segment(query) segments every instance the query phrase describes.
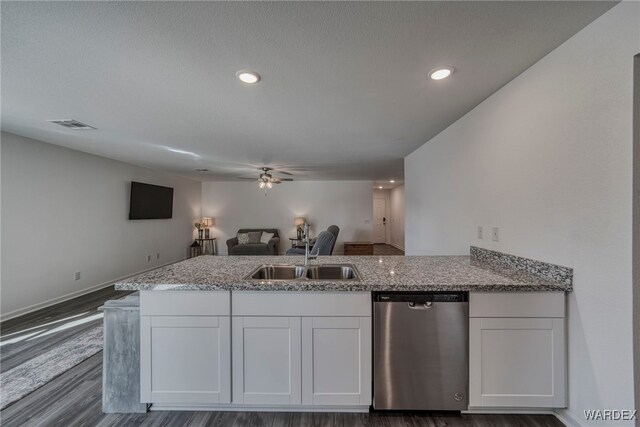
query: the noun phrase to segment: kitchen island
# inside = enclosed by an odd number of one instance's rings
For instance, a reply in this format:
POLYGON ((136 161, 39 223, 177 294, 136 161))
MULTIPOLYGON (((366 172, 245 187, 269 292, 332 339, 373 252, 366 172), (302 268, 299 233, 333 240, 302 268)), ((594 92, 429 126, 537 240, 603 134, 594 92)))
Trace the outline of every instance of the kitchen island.
POLYGON ((359 280, 313 280, 302 278, 288 280, 248 279, 248 275, 261 265, 302 264, 303 257, 228 257, 200 256, 158 269, 117 284, 116 290, 140 290, 141 342, 141 400, 159 409, 343 411, 360 412, 370 410, 372 391, 372 291, 469 291, 469 409, 555 408, 565 405, 564 293, 572 289, 572 269, 472 247, 470 256, 413 257, 383 256, 319 257, 312 265, 351 264, 359 274, 359 280))
POLYGON ((281 264, 303 264, 302 256, 249 256, 235 257, 199 256, 142 274, 116 284, 117 290, 142 290, 193 291, 219 290, 242 291, 333 291, 337 292, 408 291, 460 291, 485 292, 572 291, 572 273, 566 268, 536 261, 544 275, 509 267, 472 256, 327 256, 312 260, 311 264, 354 264, 362 277, 360 281, 329 280, 317 281, 308 280, 264 281, 245 279, 258 265, 281 264), (555 274, 547 274, 554 267, 562 270, 555 274))

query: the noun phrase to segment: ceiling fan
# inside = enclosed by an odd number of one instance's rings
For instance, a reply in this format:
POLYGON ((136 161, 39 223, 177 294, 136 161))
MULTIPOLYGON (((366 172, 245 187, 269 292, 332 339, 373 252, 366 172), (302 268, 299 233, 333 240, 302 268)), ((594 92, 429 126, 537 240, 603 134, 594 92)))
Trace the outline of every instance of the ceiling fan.
MULTIPOLYGON (((271 171, 274 171, 274 169, 269 167, 263 167, 259 169, 263 171, 259 176, 257 180, 260 189, 268 189, 272 188, 273 184, 279 184, 285 181, 293 181, 293 178, 286 178, 274 176, 272 175, 271 171)), ((246 180, 255 180, 255 178, 246 178, 240 177, 237 179, 246 180)), ((289 175, 291 174, 287 172, 281 171, 277 173, 289 175)))

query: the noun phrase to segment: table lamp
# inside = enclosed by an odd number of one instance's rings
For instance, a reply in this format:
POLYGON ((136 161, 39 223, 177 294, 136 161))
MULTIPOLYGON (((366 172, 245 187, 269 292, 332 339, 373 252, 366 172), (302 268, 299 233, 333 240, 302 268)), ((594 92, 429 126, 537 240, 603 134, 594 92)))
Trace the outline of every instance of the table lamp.
POLYGON ((215 224, 215 219, 210 217, 203 217, 202 220, 203 226, 205 229, 205 238, 210 238, 210 235, 209 228, 214 226, 215 224))
POLYGON ((302 239, 302 228, 306 221, 307 220, 303 217, 296 217, 294 220, 294 225, 296 226, 297 234, 297 238, 298 240, 302 239))

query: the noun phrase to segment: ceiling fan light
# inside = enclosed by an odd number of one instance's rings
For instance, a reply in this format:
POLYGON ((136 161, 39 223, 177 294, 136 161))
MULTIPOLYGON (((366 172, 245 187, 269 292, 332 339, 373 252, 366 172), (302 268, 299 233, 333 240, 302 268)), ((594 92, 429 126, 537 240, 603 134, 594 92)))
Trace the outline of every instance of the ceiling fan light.
POLYGON ((271 189, 272 188, 272 184, 270 181, 266 183, 267 188, 271 189))
POLYGON ((265 187, 265 183, 264 181, 260 181, 259 184, 259 188, 262 189, 265 187))

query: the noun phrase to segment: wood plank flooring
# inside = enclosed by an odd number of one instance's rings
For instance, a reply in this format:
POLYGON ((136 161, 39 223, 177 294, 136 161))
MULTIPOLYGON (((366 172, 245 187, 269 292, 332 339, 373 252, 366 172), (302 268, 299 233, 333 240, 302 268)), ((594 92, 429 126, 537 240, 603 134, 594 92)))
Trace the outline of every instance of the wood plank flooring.
POLYGON ((102 323, 101 313, 96 309, 106 301, 122 297, 131 292, 115 291, 112 286, 15 318, 0 323, 0 332, 2 345, 0 349, 0 372, 4 372, 48 351, 53 347, 62 343, 102 323))
POLYGON ((392 255, 405 255, 404 251, 399 249, 394 246, 387 244, 374 244, 374 255, 379 255, 383 256, 392 255))
MULTIPOLYGON (((559 427, 564 425, 552 415, 458 415, 447 413, 394 412, 373 412, 366 414, 328 413, 291 413, 160 411, 143 414, 103 414, 101 410, 102 364, 102 352, 93 356, 1 411, 0 422, 4 427, 35 426, 159 426, 180 427, 184 426, 283 427, 287 426, 318 427, 442 427, 559 427)), ((97 307, 107 300, 122 297, 127 293, 105 289, 0 324, 3 335, 10 334, 9 338, 29 333, 28 329, 39 331, 43 323, 62 321, 52 326, 67 322, 67 318, 74 315, 85 318, 97 313, 97 307)), ((5 354, 8 363, 15 364, 28 359, 50 347, 56 339, 61 342, 82 332, 87 327, 85 323, 50 335, 40 341, 32 342, 21 341, 16 343, 3 345, 0 349, 3 366, 5 354), (26 354, 21 358, 11 346, 23 348, 26 354)))

